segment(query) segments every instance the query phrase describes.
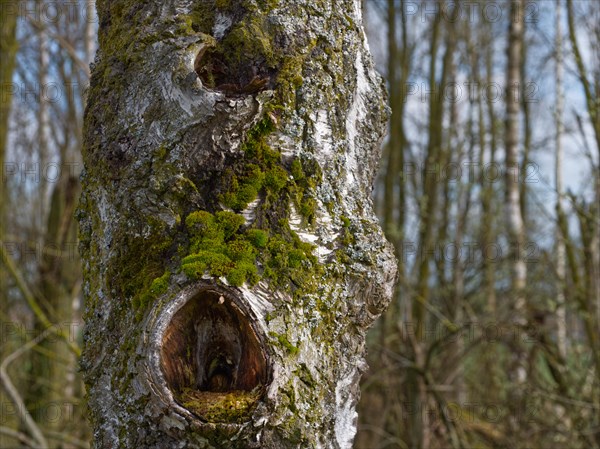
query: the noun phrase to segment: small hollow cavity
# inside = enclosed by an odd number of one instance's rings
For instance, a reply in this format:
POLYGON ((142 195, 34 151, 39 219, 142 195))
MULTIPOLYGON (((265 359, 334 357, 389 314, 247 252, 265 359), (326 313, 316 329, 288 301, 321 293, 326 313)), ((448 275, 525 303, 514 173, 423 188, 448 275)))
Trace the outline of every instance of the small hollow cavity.
POLYGON ((246 95, 255 94, 268 88, 272 88, 272 80, 275 70, 265 69, 265 61, 245 61, 232 67, 225 54, 220 51, 213 48, 202 48, 196 57, 194 64, 194 69, 205 88, 221 91, 228 95, 246 95))
POLYGON ((208 289, 201 291, 193 297, 174 315, 163 336, 161 352, 161 366, 168 386, 176 400, 183 406, 204 420, 212 422, 242 422, 247 418, 262 395, 268 379, 267 358, 248 316, 237 304, 235 297, 224 291, 208 289))

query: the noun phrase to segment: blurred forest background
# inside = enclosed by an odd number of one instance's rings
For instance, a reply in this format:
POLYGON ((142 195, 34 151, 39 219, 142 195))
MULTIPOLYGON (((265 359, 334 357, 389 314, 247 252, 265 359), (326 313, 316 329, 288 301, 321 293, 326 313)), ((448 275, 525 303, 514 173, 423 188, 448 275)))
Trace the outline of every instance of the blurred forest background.
MULTIPOLYGON (((394 303, 369 334, 369 371, 363 378, 356 449, 519 448, 600 448, 600 1, 436 1, 364 0, 365 22, 371 49, 388 86, 392 116, 373 200, 385 231, 396 249, 401 269, 394 303)), ((77 366, 81 342, 83 304, 75 222, 85 90, 95 49, 97 23, 93 1, 0 1, 0 267, 0 447, 88 448, 91 435, 85 419, 84 392, 77 366)))

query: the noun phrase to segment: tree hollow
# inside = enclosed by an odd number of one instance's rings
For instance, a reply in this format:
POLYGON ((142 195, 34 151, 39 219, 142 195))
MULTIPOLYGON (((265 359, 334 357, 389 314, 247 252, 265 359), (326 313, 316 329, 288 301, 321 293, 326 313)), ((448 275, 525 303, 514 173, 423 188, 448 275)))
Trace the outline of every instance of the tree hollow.
POLYGON ((215 422, 239 421, 248 415, 263 392, 268 380, 267 357, 248 314, 239 306, 240 302, 233 294, 221 289, 206 288, 201 290, 193 296, 176 312, 168 325, 164 334, 160 353, 161 365, 167 385, 177 402, 204 420, 215 422))

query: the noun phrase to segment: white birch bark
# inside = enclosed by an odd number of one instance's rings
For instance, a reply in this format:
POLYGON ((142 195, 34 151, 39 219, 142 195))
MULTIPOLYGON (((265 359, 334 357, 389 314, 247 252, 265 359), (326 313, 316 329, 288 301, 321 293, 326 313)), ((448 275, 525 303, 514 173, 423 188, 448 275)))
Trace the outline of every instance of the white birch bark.
POLYGON ((563 162, 563 157, 562 136, 564 132, 563 113, 564 102, 563 79, 564 68, 563 63, 562 38, 561 7, 561 3, 556 4, 555 31, 556 64, 555 68, 556 84, 556 111, 555 115, 556 137, 555 145, 556 147, 555 171, 557 201, 556 206, 557 215, 556 242, 557 304, 557 341, 559 351, 562 357, 566 357, 567 345, 566 321, 567 317, 564 291, 565 285, 566 266, 565 255, 565 245, 563 237, 558 221, 558 216, 563 213, 564 209, 563 200, 563 174, 562 170, 563 162))

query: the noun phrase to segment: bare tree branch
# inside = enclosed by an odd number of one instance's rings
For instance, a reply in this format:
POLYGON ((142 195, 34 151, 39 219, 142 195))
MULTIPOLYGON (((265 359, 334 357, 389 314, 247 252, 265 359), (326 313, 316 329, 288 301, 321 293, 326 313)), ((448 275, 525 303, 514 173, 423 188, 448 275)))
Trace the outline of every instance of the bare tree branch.
POLYGON ((31 25, 58 43, 69 55, 75 63, 85 74, 88 80, 90 76, 90 70, 88 64, 81 59, 77 54, 77 52, 70 42, 69 42, 62 36, 58 34, 50 32, 44 24, 37 20, 33 19, 30 15, 26 15, 26 18, 31 25))
POLYGON ((32 311, 44 326, 49 330, 51 330, 64 340, 70 349, 74 352, 76 356, 80 356, 81 351, 77 344, 69 339, 68 335, 65 335, 62 329, 55 327, 50 321, 39 305, 37 300, 24 279, 20 271, 6 250, 4 245, 0 245, 0 257, 7 268, 32 311))
POLYGON ((29 350, 39 343, 53 331, 52 327, 47 329, 32 340, 25 344, 9 355, 4 360, 0 365, 0 379, 4 387, 14 404, 19 417, 36 441, 31 446, 36 448, 43 449, 48 447, 47 441, 40 429, 31 416, 21 396, 11 380, 7 372, 8 365, 29 350))

